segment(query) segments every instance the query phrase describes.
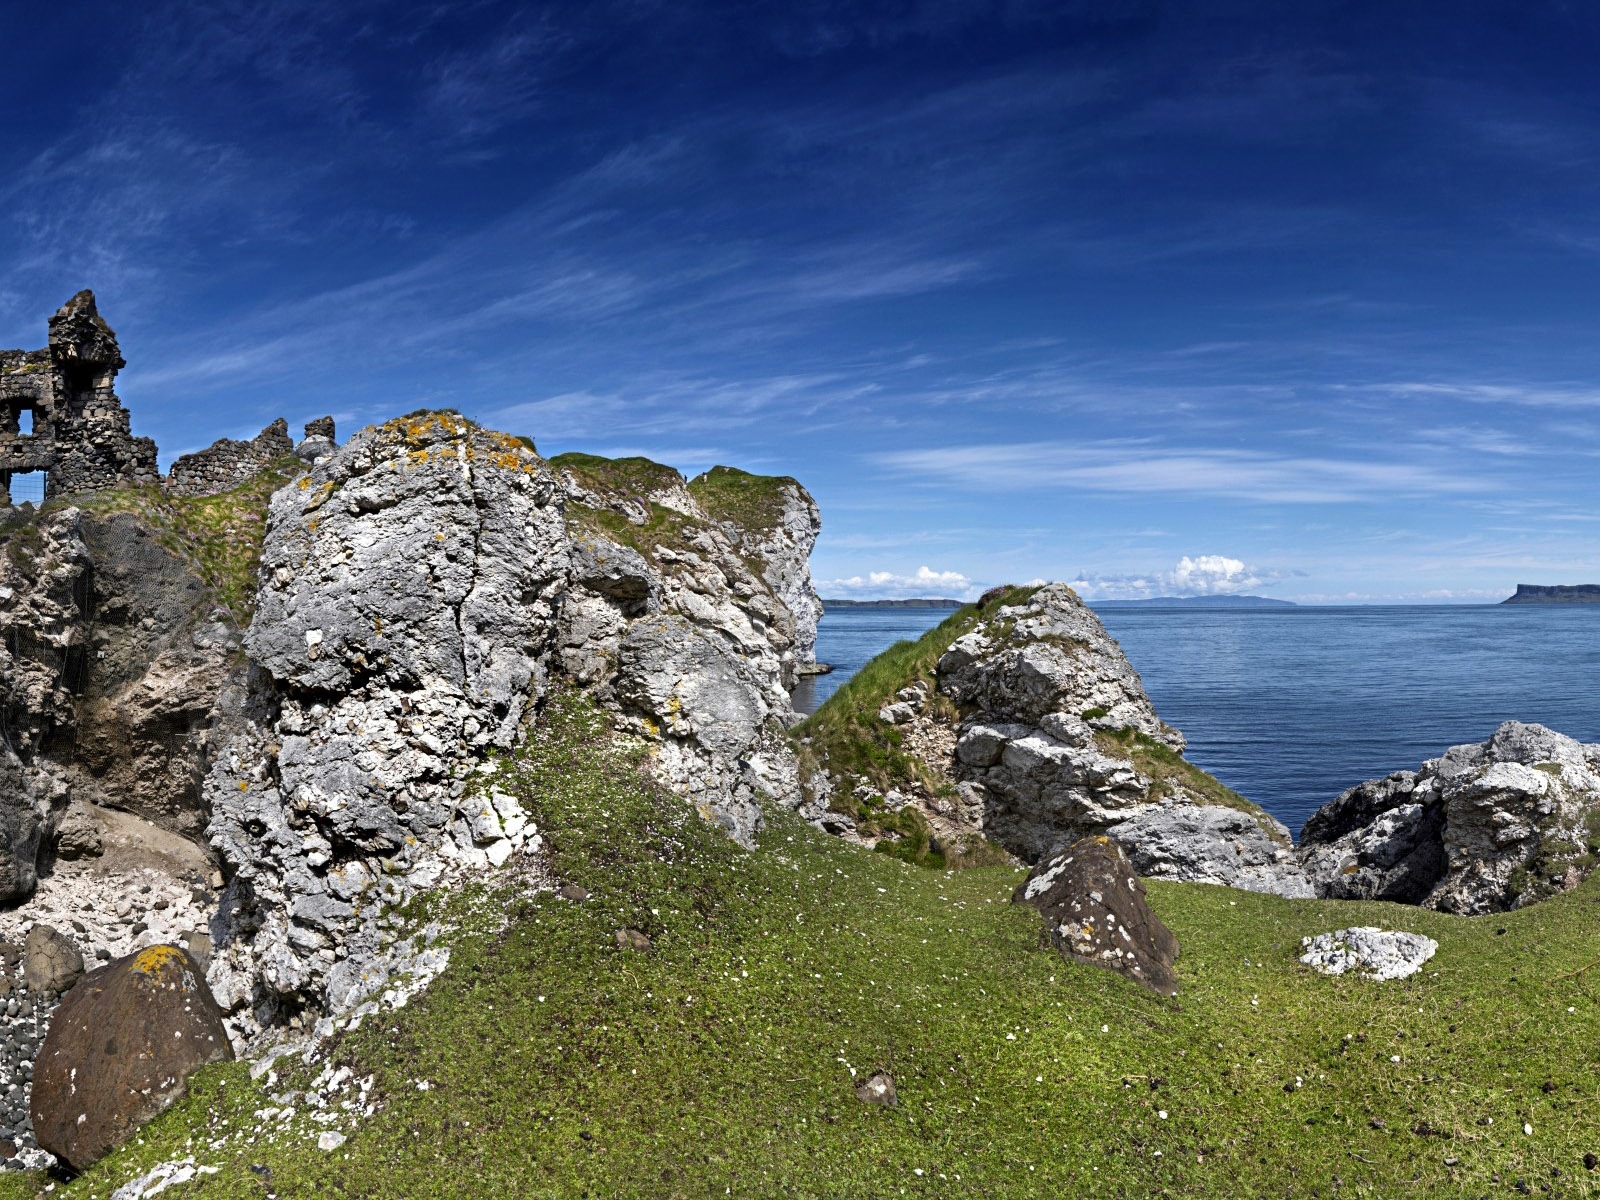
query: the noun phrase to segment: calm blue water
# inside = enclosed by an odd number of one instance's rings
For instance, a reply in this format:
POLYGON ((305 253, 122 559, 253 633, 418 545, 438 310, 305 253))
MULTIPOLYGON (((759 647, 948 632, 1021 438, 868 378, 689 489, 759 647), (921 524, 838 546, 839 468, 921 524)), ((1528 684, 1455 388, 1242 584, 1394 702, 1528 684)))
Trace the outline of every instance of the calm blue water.
MULTIPOLYGON (((1600 606, 1452 606, 1264 609, 1257 610, 1107 609, 1099 614, 1142 677, 1159 713, 1189 738, 1187 757, 1270 811, 1295 832, 1315 809, 1354 783, 1418 764, 1453 744, 1485 739, 1501 721, 1514 718, 1544 724, 1584 741, 1600 741, 1600 606)), ((818 657, 840 669, 816 681, 832 693, 859 666, 896 639, 917 636, 948 614, 915 610, 838 610, 825 616, 819 630, 818 657)))

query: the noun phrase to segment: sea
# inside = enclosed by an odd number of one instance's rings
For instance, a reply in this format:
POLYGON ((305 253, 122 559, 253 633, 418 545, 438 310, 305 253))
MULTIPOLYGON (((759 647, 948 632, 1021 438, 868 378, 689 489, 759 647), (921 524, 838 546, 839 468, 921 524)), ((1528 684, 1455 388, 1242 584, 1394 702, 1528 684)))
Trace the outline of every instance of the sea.
MULTIPOLYGON (((1220 610, 1181 608, 1107 608, 1098 614, 1139 672, 1160 716, 1186 734, 1189 758, 1281 820, 1295 833, 1314 810, 1358 782, 1416 766, 1455 744, 1484 740, 1506 719, 1541 723, 1584 742, 1600 742, 1600 606, 1492 606, 1298 607, 1220 610)), ((916 638, 951 614, 947 609, 835 609, 819 623, 817 657, 836 671, 802 683, 794 698, 798 710, 811 712, 869 659, 898 640, 916 638)))

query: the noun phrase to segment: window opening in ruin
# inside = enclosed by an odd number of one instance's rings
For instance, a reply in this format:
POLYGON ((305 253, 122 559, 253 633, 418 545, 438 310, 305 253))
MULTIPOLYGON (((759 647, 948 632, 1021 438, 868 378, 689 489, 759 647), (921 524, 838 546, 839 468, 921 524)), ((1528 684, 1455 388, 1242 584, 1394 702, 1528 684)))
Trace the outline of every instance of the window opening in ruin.
POLYGON ((11 503, 17 505, 27 502, 37 505, 44 503, 47 487, 47 472, 42 470, 34 471, 14 471, 10 473, 9 488, 11 503))
POLYGON ((32 408, 21 408, 18 413, 18 433, 22 436, 32 436, 34 432, 34 414, 32 408))

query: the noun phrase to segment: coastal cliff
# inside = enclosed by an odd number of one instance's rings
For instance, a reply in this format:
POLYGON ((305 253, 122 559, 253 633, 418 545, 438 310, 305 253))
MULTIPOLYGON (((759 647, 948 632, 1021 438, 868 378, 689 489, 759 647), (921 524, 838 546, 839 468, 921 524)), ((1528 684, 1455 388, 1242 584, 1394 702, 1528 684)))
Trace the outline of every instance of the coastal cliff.
POLYGON ((1600 605, 1600 584, 1517 584, 1517 593, 1501 600, 1502 605, 1600 605))
MULTIPOLYGON (((643 768, 681 806, 748 848, 762 827, 762 806, 800 803, 787 691, 812 653, 819 612, 807 564, 821 521, 800 484, 720 468, 694 482, 647 460, 543 459, 527 441, 483 429, 451 412, 423 412, 360 431, 341 448, 325 436, 309 469, 292 458, 217 497, 171 497, 154 488, 114 490, 14 515, 0 531, 0 693, 8 737, 0 745, 0 886, 13 909, 0 915, 0 940, 48 926, 80 963, 110 962, 156 943, 182 946, 204 969, 232 1041, 242 1053, 284 1036, 303 1039, 361 1005, 401 1003, 449 960, 437 927, 418 933, 393 915, 411 901, 501 872, 536 888, 550 883, 549 850, 524 805, 494 781, 497 762, 539 731, 542 711, 560 693, 584 694, 616 732, 645 749, 643 768)), ((0 1015, 0 1075, 14 1077, 47 1026, 54 999, 0 1015)), ((27 1136, 26 1088, 0 1107, 0 1123, 27 1136)))
POLYGON ((1000 590, 956 614, 903 654, 888 653, 844 688, 797 731, 815 765, 807 812, 824 827, 920 858, 932 846, 942 861, 987 843, 1029 863, 1078 838, 1102 834, 1116 840, 1141 876, 1222 884, 1295 896, 1312 894, 1295 860, 1288 831, 1265 812, 1183 758, 1184 737, 1159 718, 1132 666, 1091 609, 1064 583, 1000 590))

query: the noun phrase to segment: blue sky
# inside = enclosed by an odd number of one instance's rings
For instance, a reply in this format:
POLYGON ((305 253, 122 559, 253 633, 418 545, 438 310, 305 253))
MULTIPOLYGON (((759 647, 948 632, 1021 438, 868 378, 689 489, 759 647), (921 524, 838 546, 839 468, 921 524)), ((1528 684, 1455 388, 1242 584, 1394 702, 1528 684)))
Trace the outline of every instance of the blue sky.
POLYGON ((1067 578, 1098 597, 1238 590, 1318 602, 1500 599, 1518 582, 1600 582, 1600 10, 1590 4, 1109 2, 745 3, 421 4, 262 0, 249 4, 4 6, 9 66, 1 78, 0 346, 41 345, 46 316, 81 286, 93 287, 129 358, 119 391, 166 460, 223 436, 250 436, 275 416, 337 415, 342 431, 422 406, 446 406, 536 440, 543 452, 647 453, 692 474, 718 462, 801 478, 819 499, 826 527, 813 564, 824 595, 960 594, 1008 579, 1067 578))

